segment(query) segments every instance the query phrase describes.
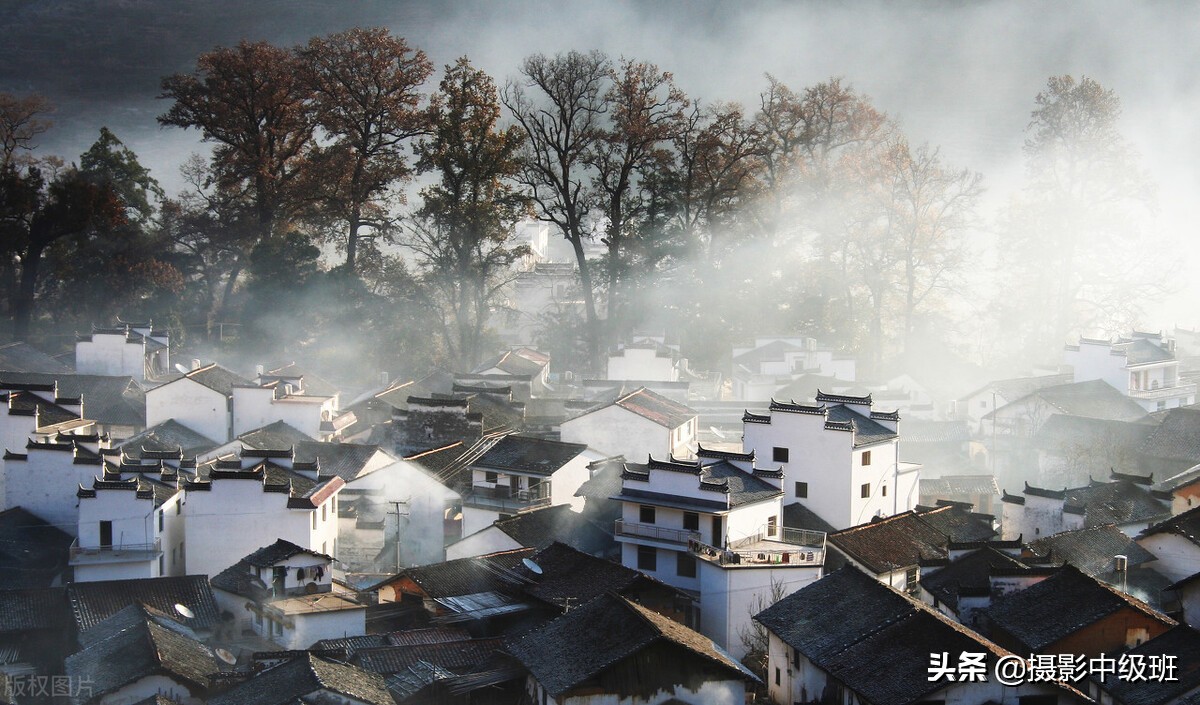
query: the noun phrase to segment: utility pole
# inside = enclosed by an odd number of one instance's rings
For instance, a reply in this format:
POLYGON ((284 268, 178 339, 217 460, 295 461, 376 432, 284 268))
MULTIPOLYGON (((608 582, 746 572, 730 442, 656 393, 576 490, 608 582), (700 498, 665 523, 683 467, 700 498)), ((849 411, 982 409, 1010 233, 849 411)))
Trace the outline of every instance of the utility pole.
POLYGON ((387 502, 395 507, 395 511, 387 513, 396 517, 395 554, 396 573, 399 573, 401 569, 400 550, 400 540, 401 536, 400 521, 401 516, 407 517, 411 513, 407 511, 401 513, 400 506, 403 505, 408 506, 410 500, 395 500, 387 502))

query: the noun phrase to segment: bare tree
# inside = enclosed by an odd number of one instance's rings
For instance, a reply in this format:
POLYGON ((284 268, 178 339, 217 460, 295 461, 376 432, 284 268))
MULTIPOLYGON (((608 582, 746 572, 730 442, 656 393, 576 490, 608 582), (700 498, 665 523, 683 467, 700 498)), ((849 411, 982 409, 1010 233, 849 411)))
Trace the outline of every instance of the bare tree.
POLYGON ((587 258, 583 243, 593 235, 589 219, 596 197, 591 187, 593 174, 585 159, 601 137, 602 119, 606 109, 605 93, 611 73, 610 61, 598 50, 587 53, 572 51, 551 58, 538 54, 525 58, 520 69, 521 79, 508 82, 501 100, 528 137, 522 156, 521 181, 528 189, 541 219, 553 224, 572 247, 578 264, 586 315, 588 364, 593 367, 599 364, 600 328, 602 324, 597 312, 591 265, 587 258))
POLYGON ((48 130, 51 124, 44 116, 53 111, 53 107, 45 97, 37 94, 21 97, 0 91, 0 169, 7 169, 14 161, 19 150, 31 151, 37 147, 33 142, 36 137, 48 130))

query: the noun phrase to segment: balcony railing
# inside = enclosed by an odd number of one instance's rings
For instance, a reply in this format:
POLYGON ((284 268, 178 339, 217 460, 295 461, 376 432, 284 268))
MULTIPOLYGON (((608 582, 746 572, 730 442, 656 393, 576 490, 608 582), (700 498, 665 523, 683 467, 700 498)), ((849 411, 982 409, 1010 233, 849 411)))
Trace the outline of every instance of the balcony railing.
POLYGON ((818 566, 823 565, 826 536, 825 532, 793 529, 776 526, 762 526, 760 532, 731 542, 725 549, 704 543, 696 539, 689 541, 688 550, 696 556, 723 566, 777 564, 781 565, 818 566))
POLYGON ((87 563, 116 562, 134 562, 144 560, 152 560, 162 553, 161 546, 161 539, 157 539, 152 543, 135 544, 125 543, 118 545, 96 546, 79 546, 79 540, 75 539, 69 548, 69 561, 71 565, 87 563))
POLYGON ((689 530, 675 529, 648 524, 628 522, 617 519, 614 528, 616 535, 651 539, 664 542, 685 545, 694 540, 698 541, 700 537, 699 532, 689 530))
POLYGON ((1129 394, 1130 398, 1152 401, 1178 397, 1194 396, 1197 390, 1197 385, 1193 383, 1189 384, 1184 384, 1148 390, 1129 390, 1129 394))
POLYGON ((463 497, 463 505, 505 511, 518 511, 551 505, 551 498, 548 494, 548 490, 539 489, 531 490, 516 490, 506 487, 473 487, 468 494, 463 497))

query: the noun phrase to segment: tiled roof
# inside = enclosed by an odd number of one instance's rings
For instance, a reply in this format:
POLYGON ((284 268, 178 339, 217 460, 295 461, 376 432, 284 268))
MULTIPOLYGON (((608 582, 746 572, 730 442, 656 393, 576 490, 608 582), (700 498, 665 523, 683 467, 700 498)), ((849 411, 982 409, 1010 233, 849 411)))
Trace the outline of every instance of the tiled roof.
POLYGON ((522 546, 543 549, 557 540, 584 552, 597 555, 602 554, 614 547, 613 535, 574 510, 565 504, 551 506, 518 513, 508 518, 498 520, 492 525, 506 534, 522 546))
POLYGON ((613 404, 667 428, 674 429, 696 416, 696 412, 687 406, 642 387, 630 393, 617 399, 613 404))
POLYGON ((997 535, 991 524, 991 519, 973 512, 959 505, 946 505, 918 513, 920 519, 945 535, 950 543, 965 543, 985 541, 997 535))
POLYGON ((334 662, 308 653, 304 653, 285 663, 266 670, 225 692, 208 700, 208 705, 292 705, 318 690, 327 690, 369 705, 395 705, 382 676, 351 665, 334 662))
POLYGON ((22 372, 56 374, 72 372, 71 368, 45 353, 22 341, 17 341, 0 346, 0 368, 4 373, 15 372, 22 372))
POLYGON ((1131 341, 1114 345, 1113 349, 1123 349, 1126 354, 1127 363, 1132 366, 1175 360, 1175 355, 1162 346, 1144 338, 1137 338, 1131 341))
POLYGON ((165 628, 173 630, 195 639, 196 635, 194 631, 176 621, 183 618, 175 612, 173 616, 142 603, 136 603, 123 608, 94 626, 78 632, 77 637, 81 647, 86 648, 118 634, 130 628, 139 626, 148 621, 152 621, 165 628))
POLYGON ((878 443, 897 438, 900 436, 876 421, 853 410, 848 404, 828 405, 827 423, 849 423, 854 430, 856 447, 878 443))
MULTIPOLYGON (((607 593, 576 609, 571 610, 540 628, 508 642, 508 651, 524 664, 531 674, 552 696, 556 697, 603 672, 618 662, 658 642, 672 643, 689 651, 697 657, 696 670, 701 671, 717 667, 731 677, 754 678, 709 639, 690 629, 613 594, 607 593)), ((688 681, 687 673, 674 673, 683 683, 688 681)))
POLYGON ((1124 450, 1132 454, 1155 429, 1154 425, 1145 421, 1114 420, 1062 414, 1050 416, 1034 436, 1032 441, 1037 448, 1059 454, 1074 455, 1085 449, 1099 447, 1110 453, 1124 450))
POLYGON ((80 415, 57 404, 48 401, 28 391, 14 391, 7 394, 0 394, 0 404, 6 405, 9 415, 33 416, 37 414, 40 427, 52 426, 79 420, 80 415))
POLYGON ((478 467, 532 473, 549 476, 588 448, 583 444, 569 443, 517 435, 510 435, 502 438, 471 465, 478 467))
POLYGON ((1160 422, 1142 443, 1139 449, 1143 454, 1156 458, 1186 461, 1193 463, 1200 460, 1200 407, 1180 407, 1167 410, 1159 414, 1160 422))
POLYGON ((994 390, 1004 401, 1011 402, 1028 395, 1041 388, 1059 385, 1072 382, 1072 375, 1068 373, 1032 377, 1016 378, 994 381, 961 397, 960 400, 965 400, 978 394, 994 390))
POLYGON ((992 568, 1023 568, 1028 567, 1023 562, 993 548, 985 546, 960 557, 931 573, 921 577, 921 586, 939 600, 956 610, 960 594, 964 593, 976 595, 987 594, 990 590, 990 574, 992 568))
POLYGON ((832 534, 837 529, 799 502, 794 502, 783 507, 783 516, 782 520, 783 526, 787 528, 819 531, 832 534))
POLYGON ((508 351, 490 359, 481 364, 473 370, 472 374, 482 374, 493 368, 497 368, 510 375, 519 376, 538 376, 550 361, 549 355, 527 348, 520 348, 515 350, 508 351))
POLYGON ((1154 656, 1174 656, 1177 667, 1174 680, 1158 679, 1135 680, 1112 675, 1103 680, 1105 691, 1123 705, 1165 705, 1195 689, 1200 687, 1200 632, 1186 625, 1182 624, 1128 651, 1130 655, 1144 656, 1147 660, 1154 656))
POLYGON ((915 512, 910 511, 873 522, 849 528, 828 535, 828 541, 839 550, 845 553, 877 574, 917 565, 922 562, 947 558, 948 538, 946 534, 927 523, 915 512))
POLYGON ((919 482, 919 495, 924 496, 938 496, 946 498, 982 495, 1001 495, 994 475, 953 475, 936 478, 921 478, 919 482))
POLYGON ((1167 519, 1149 527, 1138 536, 1141 537, 1161 533, 1168 533, 1175 534, 1187 539, 1195 544, 1200 545, 1200 507, 1197 507, 1167 519))
POLYGON ((239 386, 253 386, 250 381, 231 371, 215 363, 190 371, 166 384, 170 384, 184 378, 189 379, 227 397, 231 396, 233 388, 239 386))
POLYGON ((1033 652, 1038 652, 1089 625, 1124 608, 1131 608, 1168 625, 1175 625, 1172 620, 1154 611, 1144 603, 1103 584, 1069 565, 1060 569, 1053 575, 1025 589, 1007 594, 993 601, 986 611, 989 621, 1011 635, 1033 652))
MULTIPOLYGON (((675 461, 658 461, 651 458, 648 464, 625 463, 627 470, 642 473, 650 472, 658 468, 676 468, 680 471, 691 472, 697 476, 698 484, 708 488, 725 488, 723 492, 728 496, 728 504, 730 508, 764 501, 780 496, 783 492, 764 480, 751 474, 724 460, 712 462, 694 461, 687 462, 675 461)), ((634 498, 649 498, 655 493, 639 490, 623 489, 620 496, 628 496, 634 498)), ((688 497, 674 496, 676 501, 693 502, 698 501, 688 497)), ((724 505, 724 497, 712 501, 724 505)), ((700 498, 698 503, 703 504, 710 501, 700 498)))
POLYGON ((67 611, 67 605, 64 588, 40 587, 36 588, 0 590, 0 634, 44 629, 55 630, 63 630, 67 611))
POLYGON ((238 436, 236 440, 245 447, 257 449, 288 449, 299 443, 312 440, 310 436, 283 421, 277 421, 262 427, 246 432, 238 436))
POLYGON ((556 541, 529 558, 542 569, 541 575, 535 575, 523 566, 518 570, 533 582, 524 587, 524 593, 547 603, 562 607, 569 600, 574 605, 584 604, 606 592, 622 593, 635 584, 652 580, 642 573, 615 562, 587 554, 556 541))
POLYGON ((196 616, 187 625, 197 629, 213 628, 219 621, 219 613, 206 575, 186 576, 73 583, 66 588, 77 628, 84 631, 131 604, 145 603, 165 613, 174 614, 174 604, 183 604, 196 616))
POLYGON ((1115 482, 1093 483, 1085 487, 1068 489, 1065 505, 1085 508, 1085 526, 1100 526, 1106 524, 1127 524, 1158 521, 1170 515, 1170 509, 1151 495, 1147 488, 1126 480, 1120 480, 1115 482))
POLYGON ((621 492, 622 484, 623 458, 603 460, 593 469, 593 473, 589 479, 580 485, 580 487, 574 495, 591 499, 606 499, 621 492))
POLYGON ((303 395, 330 397, 337 395, 340 391, 337 387, 323 378, 300 367, 294 361, 286 365, 267 371, 263 376, 265 382, 275 378, 302 378, 303 395))
MULTIPOLYGON (((173 419, 168 419, 125 440, 116 446, 132 459, 141 459, 143 451, 158 452, 181 451, 181 457, 191 457, 217 446, 216 442, 179 423, 173 419)), ((91 408, 85 407, 89 414, 91 408)))
POLYGON ((732 360, 735 367, 739 365, 748 366, 756 366, 766 361, 783 361, 786 352, 802 352, 802 348, 789 342, 781 340, 776 340, 743 353, 732 360))
POLYGON ((44 588, 48 586, 67 569, 69 548, 73 540, 71 535, 52 525, 21 507, 14 507, 0 512, 0 589, 44 588))
POLYGON ((165 626, 160 621, 147 617, 105 639, 94 643, 66 659, 65 668, 67 675, 77 678, 87 678, 91 686, 72 699, 73 703, 81 704, 152 675, 161 674, 188 686, 190 690, 204 692, 209 686, 209 676, 219 671, 219 662, 209 647, 176 629, 165 626))
POLYGON ((1147 414, 1141 406, 1101 379, 1089 381, 1046 387, 1033 392, 1030 396, 1036 396, 1065 414, 1112 420, 1134 421, 1145 418, 1147 414))
POLYGON ((468 638, 461 640, 403 645, 390 645, 356 650, 352 658, 354 664, 366 670, 385 675, 396 673, 422 661, 456 672, 472 670, 492 658, 503 645, 503 638, 490 638, 472 639, 468 638))
MULTIPOLYGON (((517 584, 521 580, 516 577, 508 578, 505 573, 521 565, 521 560, 535 553, 533 548, 523 548, 480 556, 459 559, 406 569, 397 575, 413 580, 430 598, 463 596, 491 591, 517 584)), ((386 582, 390 582, 395 578, 389 578, 386 582)))
POLYGON ((10 385, 39 384, 51 385, 57 382, 58 395, 62 398, 83 399, 85 417, 106 424, 140 427, 145 426, 145 392, 141 385, 131 377, 125 376, 0 372, 0 389, 10 385))
POLYGON ((904 422, 903 439, 905 444, 918 443, 967 443, 970 439, 970 434, 966 420, 944 421, 933 421, 921 419, 913 419, 904 422))
POLYGON ((1072 565, 1088 575, 1103 580, 1115 573, 1114 556, 1126 555, 1130 569, 1154 560, 1153 554, 1143 548, 1112 524, 1069 531, 1041 538, 1028 544, 1036 556, 1072 565))
POLYGON ((332 557, 297 545, 283 539, 278 539, 273 544, 260 548, 243 558, 242 561, 251 566, 262 568, 270 567, 281 561, 286 560, 296 555, 302 554, 334 561, 332 557))
POLYGON ((1197 464, 1184 471, 1167 478, 1153 485, 1152 492, 1172 492, 1178 489, 1196 482, 1200 480, 1200 464, 1197 464))
POLYGON ((819 664, 825 659, 886 625, 911 613, 916 609, 913 602, 854 567, 847 566, 829 574, 785 597, 756 615, 755 619, 790 646, 802 652, 807 658, 819 664), (832 604, 854 605, 854 609, 831 609, 832 604))

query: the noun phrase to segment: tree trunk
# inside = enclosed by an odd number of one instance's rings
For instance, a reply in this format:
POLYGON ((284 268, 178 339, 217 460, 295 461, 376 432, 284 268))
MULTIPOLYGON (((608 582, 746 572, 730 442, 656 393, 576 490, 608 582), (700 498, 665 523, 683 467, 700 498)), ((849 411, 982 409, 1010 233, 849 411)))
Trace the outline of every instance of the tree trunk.
POLYGON ((584 298, 586 319, 586 337, 587 363, 591 371, 598 369, 599 348, 599 322, 596 310, 592 278, 590 270, 583 247, 581 237, 576 236, 569 239, 575 254, 579 268, 582 293, 584 298))
POLYGON ((35 303, 36 285, 40 267, 40 261, 44 247, 39 244, 31 244, 22 261, 22 269, 19 288, 13 306, 13 319, 14 323, 13 332, 14 340, 22 341, 27 339, 30 325, 33 315, 35 303))

